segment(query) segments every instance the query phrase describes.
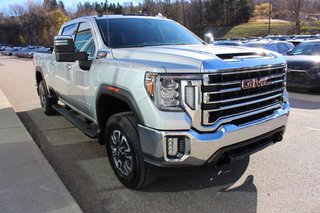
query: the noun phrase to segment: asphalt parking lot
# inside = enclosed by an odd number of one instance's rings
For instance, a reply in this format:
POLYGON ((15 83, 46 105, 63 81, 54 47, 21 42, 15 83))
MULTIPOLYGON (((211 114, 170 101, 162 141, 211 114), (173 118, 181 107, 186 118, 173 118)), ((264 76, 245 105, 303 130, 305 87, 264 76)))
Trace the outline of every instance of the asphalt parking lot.
POLYGON ((31 60, 0 56, 0 87, 8 98, 20 118, 52 166, 84 212, 320 212, 320 93, 290 92, 291 112, 287 130, 283 141, 234 164, 216 169, 195 172, 191 174, 172 177, 161 178, 153 185, 140 191, 128 190, 119 183, 113 173, 106 156, 105 147, 86 137, 76 128, 60 115, 47 117, 42 113, 34 84, 34 69, 31 60))

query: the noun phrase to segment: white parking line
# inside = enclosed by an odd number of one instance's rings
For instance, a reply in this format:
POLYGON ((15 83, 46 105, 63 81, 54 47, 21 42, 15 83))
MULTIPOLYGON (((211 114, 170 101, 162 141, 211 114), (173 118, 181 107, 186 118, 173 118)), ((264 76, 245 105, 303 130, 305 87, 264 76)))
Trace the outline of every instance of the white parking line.
POLYGON ((305 127, 310 130, 319 131, 320 133, 320 129, 309 127, 305 127))

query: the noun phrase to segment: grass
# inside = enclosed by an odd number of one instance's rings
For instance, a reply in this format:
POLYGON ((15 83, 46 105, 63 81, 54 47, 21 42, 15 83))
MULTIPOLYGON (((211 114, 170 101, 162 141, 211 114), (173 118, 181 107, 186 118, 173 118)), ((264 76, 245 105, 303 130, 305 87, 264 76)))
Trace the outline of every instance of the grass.
MULTIPOLYGON (((248 22, 250 23, 247 23, 235 26, 217 28, 215 32, 214 33, 215 38, 229 38, 250 37, 257 37, 264 36, 268 35, 268 23, 252 22, 248 22)), ((289 23, 278 23, 276 22, 271 24, 271 34, 287 34, 293 26, 289 23)))

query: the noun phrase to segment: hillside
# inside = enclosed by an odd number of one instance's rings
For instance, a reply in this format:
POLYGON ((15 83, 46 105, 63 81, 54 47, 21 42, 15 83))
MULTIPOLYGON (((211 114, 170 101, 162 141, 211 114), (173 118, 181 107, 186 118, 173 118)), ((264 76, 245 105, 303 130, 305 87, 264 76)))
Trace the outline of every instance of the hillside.
MULTIPOLYGON (((251 22, 247 23, 235 26, 216 28, 214 31, 214 37, 217 38, 225 38, 246 37, 257 37, 264 36, 268 35, 268 23, 266 22, 251 22)), ((278 21, 272 21, 271 26, 271 34, 286 34, 291 31, 289 30, 292 28, 292 24, 288 22, 278 21)))

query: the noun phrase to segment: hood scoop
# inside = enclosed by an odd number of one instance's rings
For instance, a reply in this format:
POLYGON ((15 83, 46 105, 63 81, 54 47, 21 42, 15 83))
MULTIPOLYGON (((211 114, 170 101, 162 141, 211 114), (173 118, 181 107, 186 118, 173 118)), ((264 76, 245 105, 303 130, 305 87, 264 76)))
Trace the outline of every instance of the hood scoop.
POLYGON ((249 59, 256 58, 266 57, 267 55, 264 53, 250 52, 246 52, 248 53, 236 53, 220 54, 216 54, 216 56, 223 60, 228 61, 237 61, 245 59, 249 59))

